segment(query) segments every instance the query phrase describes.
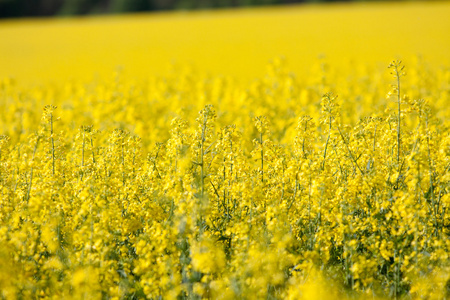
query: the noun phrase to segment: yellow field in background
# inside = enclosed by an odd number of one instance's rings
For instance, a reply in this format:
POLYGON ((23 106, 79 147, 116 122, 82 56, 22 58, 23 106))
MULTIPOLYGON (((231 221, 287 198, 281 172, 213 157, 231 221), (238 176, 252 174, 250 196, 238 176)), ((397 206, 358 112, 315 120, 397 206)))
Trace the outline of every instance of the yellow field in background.
POLYGON ((274 57, 283 56, 287 58, 290 68, 298 74, 308 71, 313 61, 324 54, 330 64, 337 67, 352 61, 371 66, 381 62, 384 68, 387 61, 400 57, 407 62, 416 55, 421 55, 428 63, 436 65, 448 65, 450 44, 450 2, 418 3, 409 3, 314 5, 219 11, 185 12, 104 17, 16 21, 0 21, 0 77, 13 77, 20 81, 35 82, 65 79, 89 79, 96 75, 110 74, 117 66, 122 66, 128 75, 141 78, 151 75, 165 73, 171 63, 191 64, 201 71, 210 72, 215 75, 230 75, 238 78, 251 79, 263 73, 265 64, 274 57))
POLYGON ((449 60, 450 4, 434 2, 423 3, 304 6, 231 11, 161 14, 73 19, 0 21, 0 274, 0 299, 272 299, 450 299, 450 75, 449 60))

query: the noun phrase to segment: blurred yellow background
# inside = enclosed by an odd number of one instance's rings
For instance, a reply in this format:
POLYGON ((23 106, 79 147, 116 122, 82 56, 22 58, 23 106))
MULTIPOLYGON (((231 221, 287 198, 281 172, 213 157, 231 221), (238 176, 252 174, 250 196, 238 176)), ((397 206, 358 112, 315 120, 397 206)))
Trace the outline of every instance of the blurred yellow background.
POLYGON ((401 58, 407 61, 417 55, 432 65, 448 65, 450 44, 450 2, 407 2, 403 3, 367 3, 310 5, 214 11, 180 12, 58 19, 34 19, 0 22, 0 77, 11 77, 22 83, 36 83, 75 79, 86 80, 109 74, 119 67, 123 68, 126 74, 137 78, 166 73, 172 63, 193 65, 197 70, 218 75, 233 76, 239 79, 251 79, 262 74, 267 61, 279 56, 286 57, 290 69, 300 75, 309 70, 313 61, 325 56, 327 62, 337 68, 349 62, 364 62, 365 66, 385 65, 393 59, 401 58))

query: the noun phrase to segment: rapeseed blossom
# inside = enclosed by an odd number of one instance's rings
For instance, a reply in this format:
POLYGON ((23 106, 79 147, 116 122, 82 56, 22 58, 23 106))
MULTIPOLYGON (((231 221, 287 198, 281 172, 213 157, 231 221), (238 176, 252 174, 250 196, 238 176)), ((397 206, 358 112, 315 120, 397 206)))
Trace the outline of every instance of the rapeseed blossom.
POLYGON ((404 67, 396 60, 389 70, 377 69, 365 74, 357 74, 338 89, 339 78, 330 65, 311 75, 322 79, 310 82, 295 77, 281 59, 268 66, 268 74, 250 84, 186 72, 168 78, 156 76, 139 83, 121 74, 114 74, 111 80, 25 88, 5 79, 0 86, 0 102, 9 104, 16 118, 2 113, 0 120, 3 131, 0 137, 0 292, 1 298, 181 299, 318 299, 355 297, 366 298, 404 297, 438 299, 449 297, 450 203, 449 69, 427 68, 432 80, 422 77, 421 66, 404 67), (394 67, 394 77, 384 77, 394 67))

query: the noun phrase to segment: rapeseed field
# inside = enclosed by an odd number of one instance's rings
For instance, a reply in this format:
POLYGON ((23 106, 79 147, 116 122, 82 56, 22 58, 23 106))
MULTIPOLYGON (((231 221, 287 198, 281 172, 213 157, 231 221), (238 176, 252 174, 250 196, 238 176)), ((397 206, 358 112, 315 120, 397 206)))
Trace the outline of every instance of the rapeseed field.
POLYGON ((424 3, 317 6, 214 12, 216 19, 200 13, 53 20, 0 21, 0 111, 0 298, 9 299, 450 299, 450 88, 448 3, 424 3), (178 60, 168 68, 171 58, 178 60))

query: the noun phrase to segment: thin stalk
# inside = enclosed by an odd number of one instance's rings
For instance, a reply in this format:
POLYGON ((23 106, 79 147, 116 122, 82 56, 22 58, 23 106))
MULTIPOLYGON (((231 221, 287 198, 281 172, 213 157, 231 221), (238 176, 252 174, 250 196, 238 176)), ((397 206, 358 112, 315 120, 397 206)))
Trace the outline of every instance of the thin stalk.
POLYGON ((90 141, 90 142, 92 150, 92 154, 93 164, 97 163, 96 162, 95 157, 95 153, 94 148, 92 135, 91 134, 90 141))
MULTIPOLYGON (((226 158, 224 155, 223 162, 223 183, 225 186, 226 178, 226 158)), ((226 200, 226 189, 224 185, 223 192, 223 201, 224 213, 227 209, 226 200)))
POLYGON ((325 165, 327 152, 328 145, 331 134, 332 123, 332 119, 330 115, 329 120, 329 133, 327 138, 325 147, 324 152, 323 158, 322 169, 323 170, 325 165))
POLYGON ((395 69, 397 81, 397 92, 398 112, 397 131, 397 160, 398 168, 398 172, 399 174, 401 170, 400 167, 400 150, 401 144, 400 146, 401 140, 401 107, 400 88, 400 74, 397 66, 396 65, 395 69))
POLYGON ((158 178, 160 179, 162 178, 156 164, 156 161, 158 157, 160 149, 161 149, 161 146, 158 146, 158 150, 153 161, 153 165, 157 173, 158 178))
MULTIPOLYGON (((303 137, 302 144, 302 150, 304 158, 306 158, 305 147, 305 137, 303 137)), ((305 127, 304 131, 305 135, 306 135, 308 120, 305 120, 305 127)))
POLYGON ((426 117, 426 122, 427 142, 428 161, 429 163, 429 176, 430 186, 431 198, 433 207, 434 221, 435 225, 435 229, 436 235, 438 232, 437 213, 435 197, 434 196, 434 191, 432 169, 432 164, 430 148, 430 139, 428 127, 428 114, 426 117))
MULTIPOLYGON (((226 203, 226 209, 228 218, 230 218, 230 213, 229 209, 230 205, 230 197, 229 192, 231 188, 231 180, 233 176, 233 156, 231 156, 230 167, 230 175, 228 181, 228 195, 226 203)), ((233 144, 231 138, 230 141, 230 153, 233 153, 233 144)))
MULTIPOLYGON (((311 240, 312 235, 312 231, 311 216, 311 205, 312 199, 311 201, 312 195, 312 178, 311 173, 310 171, 309 177, 309 181, 308 200, 308 222, 309 236, 311 240)), ((313 249, 313 242, 314 241, 310 240, 310 249, 313 249)))
POLYGON ((339 127, 338 126, 338 130, 342 139, 343 140, 348 152, 349 152, 349 154, 352 160, 357 167, 360 171, 363 175, 364 173, 364 172, 359 166, 356 160, 352 154, 352 153, 348 146, 347 142, 344 137, 339 127))
MULTIPOLYGON (((29 201, 32 184, 33 176, 33 167, 32 165, 30 172, 30 178, 27 191, 27 196, 26 198, 27 202, 29 201)), ((35 155, 37 151, 38 146, 40 137, 38 135, 36 142, 33 153, 32 161, 34 162, 35 155)))
POLYGON ((204 195, 204 149, 205 135, 207 119, 206 116, 205 117, 202 129, 201 144, 201 151, 200 153, 201 157, 200 161, 201 171, 201 199, 203 199, 204 195))
MULTIPOLYGON (((207 120, 207 116, 205 114, 202 129, 201 139, 200 150, 200 162, 201 172, 200 176, 201 176, 200 180, 201 186, 201 203, 203 202, 204 198, 204 179, 205 175, 204 160, 204 143, 206 139, 205 135, 206 135, 207 120)), ((200 215, 200 233, 202 236, 203 232, 203 217, 204 216, 200 215)))
POLYGON ((263 138, 263 134, 264 133, 260 132, 260 136, 261 152, 261 165, 262 178, 261 180, 263 184, 264 182, 264 155, 263 138))
MULTIPOLYGON (((376 146, 376 140, 377 128, 377 124, 375 124, 373 140, 373 152, 371 160, 371 165, 370 163, 369 168, 372 168, 374 164, 374 157, 376 146)), ((369 172, 369 169, 368 170, 369 172)))
POLYGON ((85 147, 85 133, 83 129, 83 133, 82 148, 82 155, 81 168, 82 166, 81 171, 81 181, 83 178, 84 173, 83 169, 84 165, 85 147))
POLYGON ((133 175, 133 180, 135 177, 135 168, 136 152, 136 148, 133 147, 133 158, 132 162, 133 166, 133 173, 132 171, 133 175))
MULTIPOLYGON (((342 167, 339 159, 337 159, 338 165, 342 176, 344 176, 343 168, 342 167)), ((333 145, 333 149, 336 156, 337 158, 338 156, 338 154, 336 150, 336 145, 333 145)))
POLYGON ((85 149, 85 132, 83 131, 82 149, 82 159, 81 166, 84 167, 84 163, 85 149))
POLYGON ((295 186, 294 192, 292 200, 287 209, 287 214, 289 214, 289 212, 294 202, 295 202, 298 188, 298 175, 296 175, 295 186))
POLYGON ((125 165, 124 148, 124 138, 122 138, 121 156, 122 162, 122 176, 123 186, 125 186, 125 165))
POLYGON ((374 133, 373 146, 373 151, 375 154, 376 144, 376 138, 377 128, 377 124, 376 124, 374 129, 374 133))
POLYGON ((55 176, 55 150, 53 134, 53 114, 50 114, 50 123, 51 135, 52 153, 52 175, 55 176))

